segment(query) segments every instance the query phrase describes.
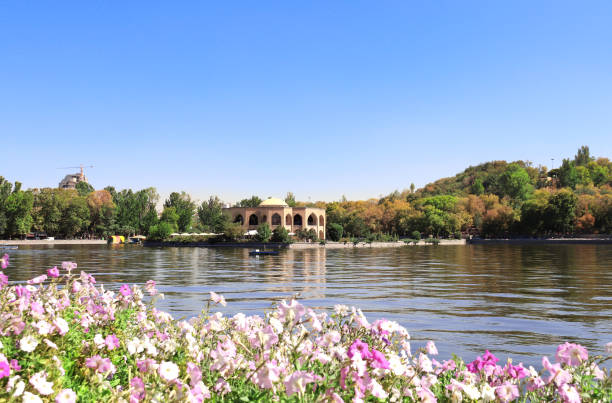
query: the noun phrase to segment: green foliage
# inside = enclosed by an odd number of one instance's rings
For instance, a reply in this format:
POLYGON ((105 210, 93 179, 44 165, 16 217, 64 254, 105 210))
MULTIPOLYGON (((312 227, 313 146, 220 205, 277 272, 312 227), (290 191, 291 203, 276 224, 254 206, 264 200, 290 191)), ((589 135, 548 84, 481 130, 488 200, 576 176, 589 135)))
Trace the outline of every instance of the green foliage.
POLYGON ((244 235, 244 230, 239 223, 232 223, 226 222, 223 231, 224 236, 227 241, 237 241, 241 239, 244 235))
POLYGON ((575 156, 574 161, 573 161, 576 166, 583 166, 594 160, 594 158, 590 156, 590 151, 588 146, 582 145, 575 156))
POLYGON ((545 219, 547 228, 554 232, 565 234, 571 232, 576 218, 577 197, 571 192, 569 190, 563 189, 551 197, 545 212, 545 219))
POLYGON ((416 230, 411 232, 411 237, 417 241, 421 239, 421 233, 418 231, 416 230))
POLYGON ((147 239, 155 241, 160 241, 168 239, 173 231, 173 227, 168 222, 164 221, 160 221, 158 224, 151 226, 148 232, 149 234, 147 239))
POLYGON ((197 209, 197 215, 204 231, 216 233, 221 233, 231 218, 223 213, 223 202, 216 196, 211 196, 208 201, 204 201, 197 209))
POLYGON ((278 242, 287 243, 291 241, 291 238, 287 229, 282 225, 278 225, 272 232, 272 236, 271 240, 274 242, 278 242))
POLYGON ((286 196, 284 200, 290 208, 291 207, 295 207, 297 204, 294 194, 291 192, 287 192, 286 196))
POLYGON ((81 197, 85 197, 89 195, 91 193, 95 191, 94 187, 90 184, 88 182, 82 181, 77 183, 75 187, 77 192, 81 197))
POLYGON ((470 190, 472 194, 479 195, 483 194, 485 190, 481 179, 480 178, 476 178, 478 179, 475 179, 472 185, 470 190))
POLYGON ((562 165, 556 172, 558 177, 559 185, 562 187, 568 187, 574 190, 579 180, 574 162, 573 162, 568 159, 563 159, 562 165))
POLYGON ((272 236, 272 232, 270 226, 266 223, 262 223, 264 224, 259 225, 257 231, 256 239, 257 241, 266 243, 269 242, 272 236))
POLYGON ((262 199, 257 196, 253 195, 251 198, 242 200, 236 204, 236 207, 257 207, 262 201, 262 199))
POLYGON ((326 225, 326 232, 328 239, 338 242, 342 237, 343 235, 343 228, 341 224, 330 222, 328 221, 326 225))
POLYGON ((526 170, 517 164, 515 163, 509 165, 500 177, 500 184, 503 194, 508 196, 516 201, 521 202, 527 199, 534 189, 529 176, 526 170))
POLYGON ((165 207, 160 217, 160 221, 168 224, 172 231, 173 232, 179 231, 178 222, 180 218, 179 214, 177 212, 175 207, 165 207))
POLYGON ((196 207, 190 196, 183 191, 182 193, 172 192, 164 204, 164 208, 174 208, 178 218, 176 222, 178 231, 183 232, 188 231, 191 227, 194 214, 196 207))

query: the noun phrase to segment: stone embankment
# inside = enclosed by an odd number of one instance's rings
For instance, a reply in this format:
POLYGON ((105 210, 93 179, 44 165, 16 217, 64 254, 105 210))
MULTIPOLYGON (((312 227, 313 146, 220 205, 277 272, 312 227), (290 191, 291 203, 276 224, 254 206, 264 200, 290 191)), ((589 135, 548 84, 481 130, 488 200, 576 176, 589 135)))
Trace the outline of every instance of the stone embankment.
MULTIPOLYGON (((392 242, 374 242, 370 243, 364 242, 360 242, 356 244, 349 242, 345 243, 341 242, 327 242, 323 245, 316 243, 312 243, 300 242, 291 244, 287 247, 291 249, 299 249, 318 248, 333 249, 356 248, 388 248, 393 247, 416 246, 432 245, 422 240, 415 245, 412 243, 408 244, 402 241, 392 242)), ((466 245, 466 240, 462 239, 460 240, 440 240, 439 245, 466 245)))
POLYGON ((106 240, 80 240, 75 240, 0 240, 0 245, 21 246, 25 246, 56 245, 103 245, 107 243, 106 240))

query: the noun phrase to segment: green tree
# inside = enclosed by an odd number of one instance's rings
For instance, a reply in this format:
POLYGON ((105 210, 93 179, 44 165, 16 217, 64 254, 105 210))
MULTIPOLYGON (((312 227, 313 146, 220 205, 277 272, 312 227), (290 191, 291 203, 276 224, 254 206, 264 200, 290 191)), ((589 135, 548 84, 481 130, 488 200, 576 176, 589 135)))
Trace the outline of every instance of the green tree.
POLYGON ((236 204, 236 207, 257 207, 262 201, 262 199, 257 196, 253 195, 251 198, 242 200, 236 204))
POLYGON ((241 239, 244 235, 244 230, 240 223, 234 223, 226 222, 223 231, 224 236, 226 240, 231 241, 237 241, 241 239))
POLYGON ((4 201, 4 208, 6 216, 6 232, 10 237, 15 236, 23 236, 30 231, 33 222, 32 215, 33 201, 34 197, 31 191, 21 191, 21 183, 15 182, 13 190, 4 201))
POLYGON ((272 236, 271 240, 274 242, 279 242, 286 243, 290 242, 291 238, 290 238, 288 230, 282 225, 278 225, 272 232, 272 236))
POLYGON ((76 189, 79 195, 80 196, 85 197, 89 195, 91 193, 95 191, 94 187, 90 184, 87 182, 83 181, 76 183, 76 189))
POLYGON ((563 189, 552 196, 549 200, 545 215, 546 227, 550 230, 559 233, 565 234, 570 233, 573 229, 576 216, 577 198, 574 193, 566 189, 563 189))
POLYGON ((149 233, 148 238, 149 240, 158 241, 162 241, 169 238, 170 235, 173 231, 171 226, 168 222, 160 221, 159 223, 154 225, 149 228, 148 233, 149 233))
POLYGON ((509 164, 500 178, 500 184, 502 188, 503 194, 508 196, 512 199, 519 202, 526 200, 533 191, 533 186, 530 178, 526 170, 516 163, 509 164))
POLYGON ((266 223, 262 223, 264 224, 259 225, 257 231, 256 239, 257 241, 266 243, 269 242, 272 236, 272 232, 270 226, 266 223))
POLYGON ((68 200, 68 202, 62 212, 62 215, 60 223, 60 230, 67 238, 72 238, 86 231, 90 223, 90 212, 85 198, 77 195, 77 196, 68 200))
POLYGON ((164 204, 164 208, 173 207, 178 215, 178 219, 177 223, 179 232, 184 232, 190 229, 196 207, 195 204, 187 193, 183 192, 180 193, 172 192, 164 204))
POLYGON ((297 204, 294 194, 291 192, 287 192, 286 196, 284 200, 290 208, 291 207, 295 207, 297 204))
POLYGON ((581 146, 574 158, 574 164, 577 166, 584 166, 588 164, 590 162, 594 160, 594 158, 590 156, 590 151, 588 146, 582 145, 584 146, 581 146))
POLYGON ((209 200, 201 203, 197 210, 197 214, 200 222, 204 230, 208 232, 222 233, 225 226, 230 219, 227 215, 223 213, 223 202, 216 196, 210 196, 209 200))
POLYGON ((179 214, 177 212, 175 207, 165 207, 162 213, 160 218, 160 222, 164 222, 168 224, 173 232, 179 231, 178 222, 180 218, 179 214))
POLYGON ((480 195, 484 193, 484 187, 481 179, 480 178, 476 178, 472 184, 471 187, 471 193, 476 195, 480 195))
POLYGON ((333 241, 338 241, 342 238, 343 232, 343 226, 337 223, 331 223, 328 221, 326 228, 327 238, 333 241))
POLYGON ((578 181, 578 174, 574 163, 568 159, 563 159, 562 165, 560 167, 557 172, 559 183, 561 187, 568 187, 574 190, 578 181))

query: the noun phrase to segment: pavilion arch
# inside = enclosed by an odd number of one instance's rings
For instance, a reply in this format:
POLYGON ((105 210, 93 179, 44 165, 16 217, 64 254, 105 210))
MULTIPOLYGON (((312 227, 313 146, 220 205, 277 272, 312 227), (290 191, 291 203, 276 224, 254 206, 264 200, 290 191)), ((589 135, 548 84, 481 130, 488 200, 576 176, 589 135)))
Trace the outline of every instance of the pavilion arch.
POLYGON ((256 214, 251 214, 249 217, 249 223, 250 227, 251 225, 255 226, 258 225, 258 218, 256 214))
POLYGON ((324 235, 323 230, 320 230, 319 233, 319 239, 323 240, 324 239, 324 235))
POLYGON ((299 214, 295 214, 293 218, 293 225, 298 226, 302 226, 303 224, 302 216, 299 214))
POLYGON ((324 219, 323 215, 320 215, 319 220, 319 226, 323 226, 325 225, 324 220, 324 219))
POLYGON ((315 214, 313 213, 309 215, 307 220, 307 224, 310 225, 316 226, 317 224, 317 218, 315 214))
POLYGON ((271 218, 271 224, 274 225, 280 225, 281 223, 281 217, 278 213, 274 213, 271 218))
POLYGON ((240 223, 242 226, 244 223, 244 219, 242 215, 239 214, 235 216, 233 222, 236 223, 240 223))
POLYGON ((264 214, 262 218, 262 223, 266 223, 267 221, 267 216, 264 214))
POLYGON ((292 225, 292 219, 291 214, 287 214, 285 218, 285 225, 292 225))

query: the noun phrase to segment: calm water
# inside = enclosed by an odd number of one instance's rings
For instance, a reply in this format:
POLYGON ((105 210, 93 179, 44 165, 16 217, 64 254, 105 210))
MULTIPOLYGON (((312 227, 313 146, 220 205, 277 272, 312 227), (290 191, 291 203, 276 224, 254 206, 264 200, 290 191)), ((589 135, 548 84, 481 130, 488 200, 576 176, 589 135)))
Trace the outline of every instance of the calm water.
POLYGON ((23 247, 10 253, 12 265, 6 271, 10 280, 25 280, 64 260, 75 260, 81 269, 93 273, 100 283, 143 283, 153 278, 167 298, 160 306, 179 317, 196 315, 203 306, 211 290, 224 294, 228 301, 227 314, 240 312, 260 313, 274 301, 297 294, 310 307, 330 308, 339 303, 361 307, 371 321, 382 317, 398 321, 410 331, 416 348, 429 339, 435 340, 443 359, 455 352, 469 361, 486 348, 505 358, 507 354, 528 364, 539 364, 541 355, 554 355, 556 344, 566 341, 580 342, 595 352, 601 353, 606 342, 612 341, 612 247, 603 245, 474 245, 470 246, 430 246, 387 249, 297 250, 282 251, 279 256, 249 257, 247 249, 203 248, 160 248, 88 246, 23 247))

